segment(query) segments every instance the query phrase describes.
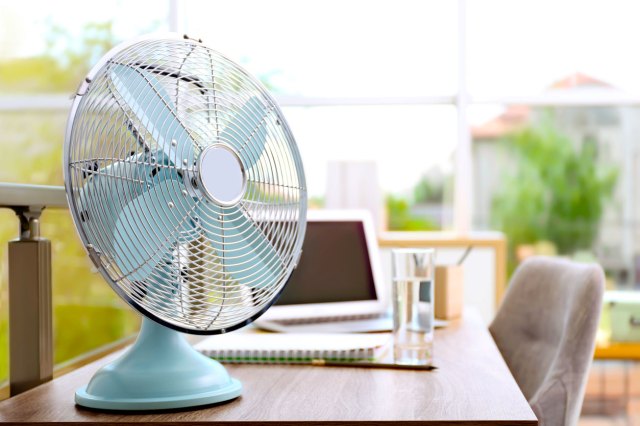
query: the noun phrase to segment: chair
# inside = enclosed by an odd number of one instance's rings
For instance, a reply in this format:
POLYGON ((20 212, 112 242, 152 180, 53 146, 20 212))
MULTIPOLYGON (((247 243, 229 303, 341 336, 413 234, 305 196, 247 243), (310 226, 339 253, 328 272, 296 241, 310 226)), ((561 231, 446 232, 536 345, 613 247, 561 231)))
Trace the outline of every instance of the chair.
POLYGON ((534 257, 524 262, 515 272, 503 302, 489 329, 511 372, 539 420, 542 426, 577 425, 585 389, 588 372, 592 359, 604 288, 604 275, 600 266, 592 264, 580 264, 556 258, 534 257))

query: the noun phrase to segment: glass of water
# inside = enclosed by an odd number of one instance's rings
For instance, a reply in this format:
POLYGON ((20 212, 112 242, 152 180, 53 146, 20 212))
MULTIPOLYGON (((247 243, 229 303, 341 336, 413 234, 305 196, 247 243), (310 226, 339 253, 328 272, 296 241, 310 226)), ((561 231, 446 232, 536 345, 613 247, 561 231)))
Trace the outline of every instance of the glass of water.
POLYGON ((392 249, 392 285, 394 360, 398 364, 421 365, 428 365, 432 364, 434 323, 434 283, 435 249, 417 249, 392 249))

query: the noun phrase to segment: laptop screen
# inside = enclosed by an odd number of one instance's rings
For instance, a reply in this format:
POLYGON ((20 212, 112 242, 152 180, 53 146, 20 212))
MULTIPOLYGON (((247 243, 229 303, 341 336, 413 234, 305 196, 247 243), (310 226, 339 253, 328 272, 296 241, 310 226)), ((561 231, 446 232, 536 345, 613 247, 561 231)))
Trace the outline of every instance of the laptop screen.
POLYGON ((292 274, 281 296, 275 304, 280 305, 376 300, 376 293, 363 222, 359 221, 308 221, 303 249, 299 264, 292 274))

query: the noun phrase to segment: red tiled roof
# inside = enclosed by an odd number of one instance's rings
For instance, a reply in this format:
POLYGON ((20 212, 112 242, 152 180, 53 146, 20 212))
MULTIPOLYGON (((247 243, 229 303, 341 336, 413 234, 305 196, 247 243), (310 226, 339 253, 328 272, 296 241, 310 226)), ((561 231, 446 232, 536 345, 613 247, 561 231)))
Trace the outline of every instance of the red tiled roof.
POLYGON ((579 87, 591 86, 608 87, 612 87, 610 84, 587 75, 579 72, 577 72, 553 83, 548 89, 567 89, 579 87))
MULTIPOLYGON (((509 105, 505 111, 500 115, 479 126, 472 127, 471 132, 473 139, 496 139, 525 126, 529 122, 530 112, 530 107, 522 105, 509 105)), ((613 88, 610 84, 589 76, 579 72, 573 74, 555 82, 549 88, 550 90, 563 89, 571 89, 581 87, 595 87, 613 88)))
POLYGON ((530 107, 522 105, 510 105, 502 114, 479 126, 472 127, 471 131, 473 139, 494 139, 499 138, 518 129, 523 127, 528 123, 530 114, 530 107))

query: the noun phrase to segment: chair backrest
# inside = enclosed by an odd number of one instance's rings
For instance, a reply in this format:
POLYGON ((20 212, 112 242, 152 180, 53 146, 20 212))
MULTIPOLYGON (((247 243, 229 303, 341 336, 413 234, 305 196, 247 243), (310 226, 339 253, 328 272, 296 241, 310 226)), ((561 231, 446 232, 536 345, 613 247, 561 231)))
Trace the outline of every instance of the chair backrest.
POLYGON ((535 257, 526 261, 516 270, 502 304, 490 327, 490 331, 513 375, 542 425, 576 425, 578 420, 588 373, 592 360, 604 289, 604 275, 600 266, 593 264, 579 264, 557 258, 535 257))

